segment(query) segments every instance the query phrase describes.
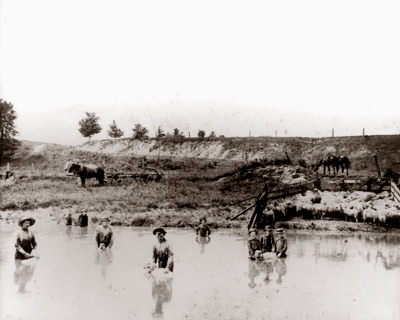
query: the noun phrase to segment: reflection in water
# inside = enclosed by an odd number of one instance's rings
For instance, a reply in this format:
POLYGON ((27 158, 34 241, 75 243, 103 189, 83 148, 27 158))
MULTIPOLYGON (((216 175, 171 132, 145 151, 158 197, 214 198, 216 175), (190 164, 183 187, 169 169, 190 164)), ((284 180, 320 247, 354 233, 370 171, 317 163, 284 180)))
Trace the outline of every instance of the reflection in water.
POLYGON ((256 287, 255 278, 256 278, 260 275, 261 271, 260 268, 262 263, 261 261, 257 261, 249 260, 248 267, 248 276, 250 280, 249 284, 248 285, 249 287, 254 288, 256 287))
POLYGON ((14 280, 16 285, 17 283, 18 287, 18 292, 21 293, 26 293, 26 289, 25 288, 27 284, 32 278, 34 273, 35 267, 35 262, 33 261, 29 261, 16 259, 15 261, 15 265, 14 280), (21 261, 25 261, 24 263, 21 261))
POLYGON ((383 265, 386 270, 391 270, 396 268, 400 268, 400 255, 396 254, 392 251, 389 252, 388 257, 387 257, 380 251, 378 251, 377 254, 376 258, 376 262, 378 262, 379 258, 381 259, 383 265))
POLYGON ((261 271, 265 276, 263 280, 265 285, 267 285, 271 282, 270 275, 274 273, 274 268, 277 275, 277 281, 276 279, 277 284, 282 284, 282 277, 287 273, 286 258, 279 258, 272 261, 271 260, 259 261, 249 261, 248 268, 248 276, 250 280, 249 287, 254 288, 256 287, 256 283, 255 279, 260 275, 261 271))
POLYGON ((282 282, 282 276, 286 274, 287 273, 286 258, 275 259, 275 271, 277 272, 278 276, 277 280, 275 281, 279 284, 283 283, 282 282))
POLYGON ((336 235, 314 232, 287 231, 289 258, 276 260, 247 261, 247 233, 234 230, 217 230, 209 244, 192 241, 195 236, 191 230, 171 230, 169 236, 174 245, 178 267, 175 271, 173 280, 144 277, 142 261, 148 261, 153 235, 149 230, 138 228, 114 227, 119 239, 118 244, 112 251, 95 252, 93 240, 94 226, 89 225, 88 234, 80 233, 87 231, 73 226, 72 237, 67 239, 66 226, 53 224, 52 230, 40 233, 41 255, 40 266, 14 265, 13 250, 15 225, 0 224, 0 319, 19 319, 44 320, 56 318, 60 320, 81 319, 160 319, 164 320, 187 319, 311 319, 400 319, 399 290, 400 272, 400 237, 393 233, 393 239, 379 234, 365 233, 360 236, 349 232, 336 235), (203 255, 199 253, 202 245, 207 247, 203 255), (19 294, 26 290, 32 294, 19 294))
POLYGON ((320 244, 324 242, 318 242, 314 244, 314 254, 317 262, 318 258, 325 258, 329 260, 336 261, 344 261, 348 258, 347 249, 347 240, 338 240, 335 246, 332 243, 324 245, 320 244))
POLYGON ((200 249, 200 253, 202 253, 202 255, 205 251, 205 245, 209 244, 211 240, 212 239, 208 236, 205 237, 201 236, 197 236, 196 238, 196 242, 199 243, 200 249))
POLYGON ((270 274, 273 273, 274 269, 274 262, 272 261, 264 261, 261 266, 261 270, 265 275, 264 281, 265 285, 269 284, 271 280, 270 279, 270 274))
POLYGON ((96 260, 95 262, 101 266, 101 276, 106 279, 108 265, 109 266, 112 263, 113 257, 112 251, 108 249, 104 250, 97 250, 96 260))
POLYGON ((70 240, 72 237, 72 227, 71 225, 67 225, 65 230, 65 234, 66 234, 68 240, 70 240))
POLYGON ((81 227, 79 233, 80 237, 79 235, 80 238, 85 238, 87 236, 88 232, 88 228, 86 227, 81 227))
POLYGON ((152 296, 155 303, 155 309, 153 313, 152 312, 153 317, 162 317, 163 313, 163 304, 170 301, 172 297, 172 278, 170 279, 160 279, 152 275, 152 296))

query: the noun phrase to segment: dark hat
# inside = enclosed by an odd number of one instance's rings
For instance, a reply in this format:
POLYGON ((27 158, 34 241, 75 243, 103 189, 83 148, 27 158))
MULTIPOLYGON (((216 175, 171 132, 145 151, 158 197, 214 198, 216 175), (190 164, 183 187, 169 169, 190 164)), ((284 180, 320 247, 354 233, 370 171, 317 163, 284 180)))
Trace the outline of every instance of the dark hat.
POLYGON ((19 226, 22 226, 23 222, 29 220, 30 220, 30 226, 31 226, 35 224, 35 219, 29 216, 23 216, 25 217, 20 218, 18 222, 19 226))
POLYGON ((251 232, 256 232, 256 234, 258 234, 258 230, 254 228, 250 228, 248 231, 249 235, 251 232))
POLYGON ((153 235, 155 235, 159 232, 164 234, 164 236, 167 232, 162 228, 160 227, 153 230, 153 235))

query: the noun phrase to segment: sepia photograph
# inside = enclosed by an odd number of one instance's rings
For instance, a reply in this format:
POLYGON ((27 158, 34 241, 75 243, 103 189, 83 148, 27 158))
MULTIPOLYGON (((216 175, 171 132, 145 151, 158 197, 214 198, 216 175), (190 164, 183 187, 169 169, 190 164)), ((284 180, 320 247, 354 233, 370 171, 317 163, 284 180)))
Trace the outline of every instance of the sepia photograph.
POLYGON ((167 0, 0 0, 0 320, 156 320, 293 320, 400 320, 400 2, 392 0, 285 1, 257 0, 167 0))

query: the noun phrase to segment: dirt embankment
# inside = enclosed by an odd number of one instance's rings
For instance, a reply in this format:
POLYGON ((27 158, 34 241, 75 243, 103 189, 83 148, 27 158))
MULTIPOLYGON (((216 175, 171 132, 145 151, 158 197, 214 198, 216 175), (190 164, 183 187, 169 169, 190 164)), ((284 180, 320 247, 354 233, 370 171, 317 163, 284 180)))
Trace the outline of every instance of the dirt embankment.
POLYGON ((12 159, 6 160, 17 166, 35 166, 39 169, 45 169, 54 165, 61 166, 68 160, 76 159, 86 162, 112 162, 116 158, 123 158, 127 160, 134 158, 146 157, 150 159, 170 158, 175 159, 191 159, 225 161, 248 163, 252 161, 286 159, 286 153, 295 164, 304 161, 309 164, 315 163, 328 154, 346 155, 351 161, 351 170, 356 171, 364 170, 375 172, 375 165, 372 155, 377 154, 382 169, 391 168, 400 172, 400 135, 387 135, 383 136, 361 136, 326 138, 282 138, 262 137, 201 139, 185 138, 177 140, 171 139, 150 139, 146 140, 122 139, 94 140, 78 146, 67 146, 35 142, 21 141, 21 145, 12 159))
POLYGON ((242 161, 258 161, 264 159, 284 159, 287 154, 296 163, 302 159, 309 163, 315 163, 329 153, 348 156, 351 160, 355 170, 368 169, 375 170, 375 165, 372 159, 373 155, 377 154, 382 167, 390 167, 395 170, 400 168, 400 135, 390 136, 363 136, 328 138, 273 138, 269 137, 255 138, 222 138, 210 140, 184 139, 179 141, 169 140, 157 140, 153 139, 142 141, 127 139, 92 141, 76 147, 77 150, 113 155, 119 154, 141 156, 210 159, 242 161))

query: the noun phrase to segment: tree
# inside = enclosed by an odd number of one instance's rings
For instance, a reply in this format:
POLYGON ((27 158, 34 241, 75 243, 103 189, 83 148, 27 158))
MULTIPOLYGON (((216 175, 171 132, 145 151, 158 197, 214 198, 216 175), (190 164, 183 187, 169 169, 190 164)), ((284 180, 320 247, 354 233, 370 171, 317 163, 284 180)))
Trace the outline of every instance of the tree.
POLYGON ((183 133, 178 130, 180 129, 174 128, 173 134, 173 138, 177 138, 179 139, 184 138, 184 134, 183 133))
POLYGON ((12 104, 0 98, 0 163, 2 162, 3 156, 7 153, 11 154, 16 149, 19 144, 19 142, 14 138, 18 132, 17 132, 15 124, 15 120, 17 119, 17 115, 12 104))
POLYGON ((90 142, 92 136, 97 133, 101 132, 102 128, 101 127, 98 123, 99 117, 94 113, 92 113, 86 112, 86 118, 81 119, 79 122, 79 126, 80 126, 79 130, 81 134, 85 137, 88 137, 90 142))
POLYGON ((115 120, 114 119, 112 124, 110 124, 110 130, 108 131, 108 135, 112 138, 119 138, 123 136, 124 134, 122 130, 118 128, 115 122, 115 120))
POLYGON ((199 130, 198 132, 198 136, 199 138, 204 139, 205 135, 206 135, 204 130, 199 130))
POLYGON ((216 138, 216 135, 214 131, 211 131, 210 135, 209 133, 209 138, 213 139, 216 138))
POLYGON ((148 138, 148 134, 147 136, 148 130, 140 124, 138 123, 139 124, 135 124, 135 127, 131 130, 133 130, 133 138, 135 139, 139 139, 139 140, 148 138))
POLYGON ((162 138, 166 136, 166 133, 165 135, 164 130, 161 129, 161 126, 159 126, 156 133, 156 138, 162 138))

